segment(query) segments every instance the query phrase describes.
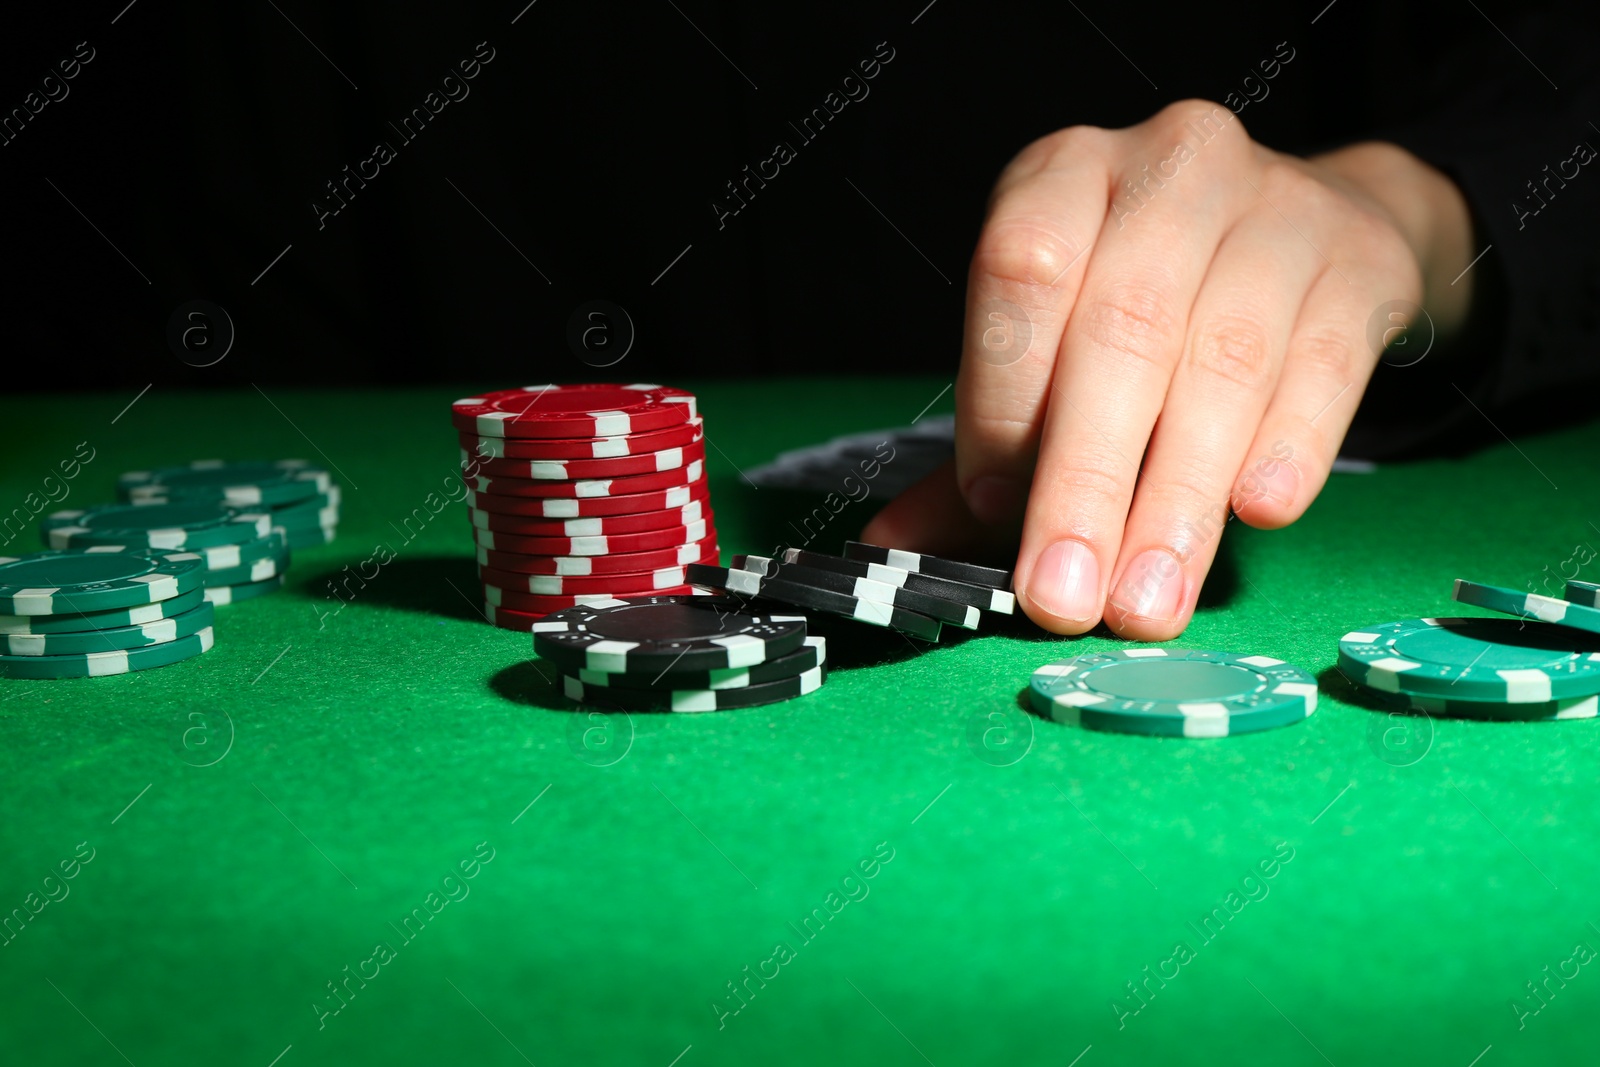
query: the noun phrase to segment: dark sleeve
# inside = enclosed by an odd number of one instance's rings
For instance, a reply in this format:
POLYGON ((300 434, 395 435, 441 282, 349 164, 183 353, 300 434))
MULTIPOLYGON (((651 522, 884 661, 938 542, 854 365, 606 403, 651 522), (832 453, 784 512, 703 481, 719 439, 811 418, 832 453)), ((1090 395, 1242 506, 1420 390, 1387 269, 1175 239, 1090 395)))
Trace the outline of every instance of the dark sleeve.
POLYGON ((1451 16, 1475 21, 1472 31, 1439 56, 1408 56, 1396 65, 1395 109, 1374 136, 1400 145, 1451 177, 1463 191, 1473 215, 1473 304, 1464 328, 1453 338, 1436 338, 1414 326, 1410 351, 1391 351, 1379 365, 1345 449, 1350 454, 1379 456, 1510 435, 1569 417, 1592 416, 1595 407, 1582 399, 1600 376, 1600 251, 1600 131, 1591 120, 1600 114, 1600 77, 1592 58, 1600 41, 1582 19, 1539 11, 1494 24, 1469 8, 1451 16), (1434 348, 1418 362, 1416 346, 1431 340, 1434 348))

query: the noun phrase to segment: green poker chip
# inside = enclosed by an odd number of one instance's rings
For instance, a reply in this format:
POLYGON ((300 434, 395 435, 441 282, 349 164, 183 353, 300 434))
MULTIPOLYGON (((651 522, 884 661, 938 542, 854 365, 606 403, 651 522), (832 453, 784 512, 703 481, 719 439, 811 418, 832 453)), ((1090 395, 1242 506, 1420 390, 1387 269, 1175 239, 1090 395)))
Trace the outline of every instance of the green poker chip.
POLYGON ((0 635, 0 655, 35 657, 79 654, 126 650, 162 644, 193 635, 213 624, 214 610, 211 604, 202 602, 196 608, 173 617, 137 625, 69 633, 22 635, 0 635))
POLYGON ((291 563, 291 550, 276 532, 273 537, 278 538, 278 550, 272 554, 248 561, 234 567, 211 570, 206 573, 205 582, 208 587, 241 585, 265 581, 283 575, 291 563))
POLYGON ((1270 657, 1201 650, 1138 648, 1083 655, 1051 663, 1037 669, 1030 678, 1029 699, 1034 710, 1057 721, 1094 730, 1159 736, 1207 738, 1254 732, 1302 721, 1316 711, 1317 680, 1302 669, 1270 657))
POLYGON ((330 474, 301 460, 227 462, 219 460, 200 460, 184 466, 124 473, 118 480, 118 496, 132 503, 166 502, 180 500, 211 502, 246 509, 257 509, 301 501, 327 492, 331 486, 330 474))
POLYGON ((331 485, 327 491, 302 501, 275 507, 270 512, 274 526, 286 529, 305 529, 338 522, 342 498, 341 488, 337 485, 331 485))
POLYGON ((203 560, 193 553, 168 553, 145 550, 111 552, 45 551, 18 558, 0 557, 0 613, 25 616, 81 614, 145 605, 170 599, 202 586, 204 573, 203 560))
POLYGON ((207 626, 191 635, 162 643, 133 649, 65 655, 17 656, 0 656, 0 677, 27 679, 63 679, 107 676, 166 666, 197 656, 209 650, 213 643, 213 630, 207 626))
POLYGON ((264 596, 281 589, 285 581, 283 575, 261 581, 228 586, 210 586, 205 589, 204 598, 207 602, 220 606, 227 605, 264 596))
POLYGON ((1518 704, 1450 698, 1411 696, 1384 693, 1373 695, 1380 706, 1389 709, 1434 717, 1456 718, 1492 722, 1551 721, 1596 718, 1600 713, 1600 696, 1595 695, 1532 703, 1518 704))
POLYGON ((1600 634, 1600 609, 1562 599, 1457 579, 1454 585, 1453 597, 1456 601, 1508 614, 1600 634))
POLYGON ((1579 605, 1600 609, 1600 584, 1574 580, 1569 580, 1566 584, 1566 596, 1567 600, 1579 605))
POLYGON ((293 551, 297 551, 321 546, 332 542, 336 538, 337 530, 333 525, 326 527, 315 527, 310 530, 302 531, 289 531, 286 536, 289 547, 293 551))
POLYGON ((1600 694, 1600 637, 1572 628, 1535 621, 1492 618, 1442 618, 1398 621, 1347 633, 1340 639, 1338 666, 1353 681, 1374 690, 1411 696, 1521 704, 1533 704, 1600 694))
POLYGON ((271 522, 269 515, 229 508, 210 502, 176 502, 142 505, 120 504, 57 512, 44 519, 43 530, 49 546, 58 549, 104 546, 111 549, 134 546, 171 551, 226 545, 240 545, 269 536, 271 522))
POLYGON ((98 612, 27 616, 0 615, 0 636, 79 633, 141 625, 175 617, 204 603, 203 588, 195 588, 189 592, 156 603, 121 609, 98 612))

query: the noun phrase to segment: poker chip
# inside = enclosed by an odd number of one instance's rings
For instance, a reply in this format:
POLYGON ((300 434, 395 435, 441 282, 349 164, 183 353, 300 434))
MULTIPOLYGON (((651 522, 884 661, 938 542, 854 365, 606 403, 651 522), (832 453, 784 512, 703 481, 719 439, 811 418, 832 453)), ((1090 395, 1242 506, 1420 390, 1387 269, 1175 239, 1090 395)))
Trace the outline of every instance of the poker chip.
POLYGON ((557 611, 532 625, 534 651, 572 675, 581 670, 637 674, 665 671, 711 670, 750 667, 796 651, 807 635, 804 617, 748 610, 725 598, 710 596, 661 596, 576 607, 557 611))
POLYGON ((571 459, 600 459, 656 452, 672 448, 680 448, 703 439, 703 420, 697 417, 683 424, 665 429, 627 435, 587 438, 551 438, 533 439, 485 437, 465 432, 458 433, 459 445, 474 457, 540 460, 571 459))
POLYGON ((1429 716, 1503 722, 1548 721, 1594 718, 1600 713, 1600 697, 1595 695, 1532 703, 1512 704, 1498 702, 1374 693, 1373 697, 1383 706, 1396 710, 1429 716))
POLYGON ((190 591, 162 601, 125 608, 97 612, 23 616, 13 615, 0 615, 0 635, 47 635, 88 632, 138 626, 176 617, 204 603, 203 588, 197 587, 190 591))
POLYGON ((1583 606, 1600 609, 1600 584, 1574 580, 1568 580, 1565 589, 1567 600, 1583 606))
POLYGON ((279 553, 243 563, 236 567, 208 570, 205 576, 205 582, 208 587, 241 585, 262 582, 285 573, 290 563, 291 551, 285 544, 279 553))
POLYGON ((185 466, 124 473, 119 477, 117 487, 120 498, 133 503, 178 500, 216 502, 243 509, 257 509, 302 501, 328 491, 332 483, 328 472, 314 467, 302 460, 225 462, 221 460, 199 460, 185 466))
POLYGON ((617 596, 662 592, 687 583, 685 565, 659 568, 653 571, 634 573, 629 572, 588 576, 568 576, 520 573, 482 566, 478 570, 481 581, 487 586, 495 586, 502 590, 541 595, 607 594, 617 596))
POLYGON ((0 656, 0 677, 27 679, 62 679, 107 676, 166 666, 195 657, 209 650, 213 644, 213 631, 209 626, 191 635, 160 643, 137 648, 64 655, 0 656))
POLYGON ((1423 697, 1463 698, 1512 704, 1530 704, 1600 694, 1600 638, 1576 629, 1534 621, 1488 618, 1409 619, 1346 633, 1339 643, 1339 667, 1353 681, 1377 691, 1423 697))
POLYGON ((194 609, 174 616, 146 623, 73 632, 42 634, 0 634, 0 656, 27 656, 32 657, 82 654, 126 650, 164 643, 192 635, 211 626, 214 618, 214 608, 208 603, 200 602, 194 609))
POLYGON ((1012 573, 1008 571, 921 554, 886 548, 848 540, 843 553, 846 558, 858 561, 883 564, 900 569, 1007 591, 1012 589, 1012 573))
POLYGON ((525 537, 479 529, 474 530, 475 541, 479 547, 490 551, 553 556, 601 556, 673 549, 698 542, 707 536, 710 529, 707 520, 699 520, 685 526, 632 533, 586 537, 525 537))
POLYGON ((308 531, 289 531, 286 535, 288 547, 293 551, 299 551, 331 543, 336 538, 337 532, 336 527, 318 527, 308 531))
POLYGON ((690 393, 662 386, 585 384, 505 390, 454 404, 452 411, 462 449, 460 458, 487 619, 497 626, 525 630, 548 614, 602 602, 683 596, 704 592, 685 580, 686 565, 719 558, 705 469, 704 425, 690 393))
POLYGON ((996 613, 1013 614, 1015 609, 1015 594, 1002 589, 939 577, 878 563, 867 562, 791 548, 784 551, 782 561, 868 579, 936 596, 996 613))
POLYGON ((760 556, 737 555, 732 558, 732 569, 754 572, 765 578, 775 578, 845 593, 858 598, 889 604, 969 630, 977 629, 980 616, 979 608, 863 577, 857 577, 795 563, 786 563, 760 556))
POLYGON ((467 487, 477 492, 500 496, 583 498, 630 495, 691 485, 703 478, 703 460, 695 460, 682 467, 645 474, 608 478, 571 481, 545 481, 499 477, 465 477, 467 487))
POLYGON ((468 500, 474 508, 495 513, 560 519, 644 513, 682 507, 694 501, 704 501, 709 497, 706 483, 702 482, 640 493, 580 498, 514 496, 469 490, 468 500))
POLYGON ((468 512, 473 527, 521 536, 554 537, 583 537, 624 534, 686 526, 703 519, 711 520, 711 513, 702 500, 695 500, 681 507, 629 515, 598 516, 569 519, 548 519, 517 515, 508 515, 482 510, 475 506, 469 493, 468 512))
POLYGON ((112 553, 89 553, 74 551, 45 551, 18 558, 0 556, 0 613, 25 616, 69 614, 73 615, 139 606, 174 598, 201 586, 204 574, 203 560, 195 554, 132 550, 112 553))
POLYGON ((660 430, 686 423, 697 416, 694 396, 684 391, 657 385, 551 384, 496 391, 483 396, 456 400, 452 406, 452 419, 457 429, 482 437, 531 438, 590 438, 611 437, 660 430))
POLYGON ((139 505, 119 504, 55 512, 44 520, 42 527, 48 544, 55 549, 82 548, 95 545, 116 546, 137 546, 160 550, 176 550, 245 543, 268 536, 271 524, 269 515, 242 511, 213 503, 185 501, 139 505))
POLYGON ((524 554, 491 550, 478 545, 476 558, 479 565, 524 574, 567 576, 636 573, 715 560, 719 557, 715 539, 709 535, 702 541, 661 550, 603 556, 557 556, 524 554))
POLYGON ((1454 584, 1453 597, 1456 601, 1508 614, 1574 628, 1600 634, 1600 609, 1572 603, 1567 600, 1457 579, 1454 584))
POLYGON ((754 572, 699 564, 687 567, 687 575, 692 583, 717 589, 741 597, 757 598, 796 607, 826 612, 873 625, 888 628, 932 642, 939 639, 941 624, 938 620, 894 605, 784 579, 766 578, 754 572))
POLYGON ((644 674, 609 673, 584 669, 577 672, 575 680, 592 689, 658 690, 716 690, 739 689, 799 676, 826 663, 826 638, 819 636, 808 636, 798 651, 747 667, 698 671, 666 671, 654 675, 644 674))
POLYGON ((1094 730, 1160 736, 1207 738, 1261 731, 1302 721, 1317 709, 1317 680, 1301 669, 1274 658, 1204 650, 1137 648, 1082 655, 1041 666, 1030 677, 1029 696, 1033 709, 1057 721, 1094 730))
POLYGON ((257 598, 277 591, 285 584, 285 577, 281 575, 262 581, 238 584, 229 586, 210 586, 205 589, 204 596, 205 600, 217 606, 223 606, 257 598))
MULTIPOLYGON (((284 533, 274 529, 265 537, 239 544, 191 547, 184 550, 202 557, 207 573, 237 568, 271 556, 286 556, 288 548, 284 533)), ((87 546, 80 550, 88 553, 140 551, 150 551, 147 545, 106 545, 96 544, 87 546)))
POLYGON ((569 675, 562 675, 563 692, 570 699, 580 704, 620 710, 653 710, 675 712, 705 712, 762 706, 796 698, 817 691, 825 681, 825 667, 819 665, 796 676, 737 688, 691 690, 663 690, 629 689, 588 685, 569 675))
POLYGON ((301 501, 274 507, 270 513, 274 519, 274 525, 291 526, 302 526, 318 524, 331 515, 336 518, 342 503, 342 488, 334 483, 326 491, 301 501))
POLYGON ((465 450, 460 451, 460 461, 464 471, 492 478, 548 480, 583 480, 608 479, 681 469, 695 461, 704 461, 705 451, 703 443, 654 452, 610 458, 582 459, 500 459, 475 457, 465 450))
MULTIPOLYGON (((573 594, 569 593, 548 595, 534 594, 505 589, 486 583, 484 589, 486 603, 497 609, 541 616, 574 606, 610 603, 623 598, 612 592, 593 594, 573 594)), ((661 590, 657 593, 642 591, 641 595, 691 595, 701 591, 691 584, 682 584, 661 590)))

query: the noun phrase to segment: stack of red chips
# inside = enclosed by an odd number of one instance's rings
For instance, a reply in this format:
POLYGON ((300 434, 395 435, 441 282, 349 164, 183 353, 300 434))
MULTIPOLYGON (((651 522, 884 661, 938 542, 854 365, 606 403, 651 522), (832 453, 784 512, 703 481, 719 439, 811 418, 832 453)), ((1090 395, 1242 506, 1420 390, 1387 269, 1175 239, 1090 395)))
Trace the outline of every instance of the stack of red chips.
POLYGON ((452 417, 460 437, 462 468, 489 620, 498 626, 527 632, 534 621, 555 610, 610 599, 698 592, 684 578, 687 564, 718 561, 718 550, 704 467, 704 433, 692 394, 657 385, 532 385, 455 401, 452 417))

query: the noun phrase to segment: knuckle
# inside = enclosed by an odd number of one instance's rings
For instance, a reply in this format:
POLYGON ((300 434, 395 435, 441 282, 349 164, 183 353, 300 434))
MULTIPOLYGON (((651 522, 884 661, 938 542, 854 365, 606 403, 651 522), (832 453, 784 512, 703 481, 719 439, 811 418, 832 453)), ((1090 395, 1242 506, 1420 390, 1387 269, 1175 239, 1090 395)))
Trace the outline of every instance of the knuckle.
POLYGON ((1290 357, 1299 368, 1310 370, 1316 377, 1332 382, 1343 383, 1349 381, 1355 367, 1354 350, 1351 339, 1345 334, 1326 327, 1314 327, 1303 331, 1292 343, 1290 357))
POLYGON ((1009 218, 989 225, 980 237, 973 259, 974 272, 979 276, 1026 286, 1055 286, 1079 251, 1058 222, 1036 216, 1009 218))
POLYGON ((1075 507, 1092 514, 1117 515, 1119 508, 1124 510, 1132 492, 1131 482, 1115 473, 1115 458, 1098 463, 1093 455, 1081 454, 1071 460, 1052 464, 1044 480, 1047 490, 1057 499, 1071 501, 1075 507))
POLYGON ((1191 343, 1191 363, 1202 375, 1214 377, 1245 390, 1256 392, 1264 390, 1274 378, 1273 348, 1267 330, 1259 321, 1243 316, 1221 317, 1203 325, 1198 329, 1191 343))
POLYGON ((1097 157, 1103 156, 1109 131, 1094 126, 1078 125, 1061 129, 1034 140, 1017 153, 1003 170, 997 189, 1008 188, 1066 161, 1086 156, 1097 157))
POLYGON ((1231 109, 1215 101, 1201 98, 1188 98, 1167 105, 1148 122, 1160 136, 1171 137, 1194 130, 1204 131, 1208 137, 1218 131, 1233 128, 1240 136, 1236 139, 1242 142, 1247 136, 1243 123, 1231 109))
POLYGON ((1165 355, 1176 327, 1171 308, 1172 302, 1165 288, 1149 281, 1124 281, 1086 299, 1079 318, 1082 336, 1092 344, 1129 363, 1154 365, 1167 368, 1165 355))

